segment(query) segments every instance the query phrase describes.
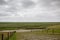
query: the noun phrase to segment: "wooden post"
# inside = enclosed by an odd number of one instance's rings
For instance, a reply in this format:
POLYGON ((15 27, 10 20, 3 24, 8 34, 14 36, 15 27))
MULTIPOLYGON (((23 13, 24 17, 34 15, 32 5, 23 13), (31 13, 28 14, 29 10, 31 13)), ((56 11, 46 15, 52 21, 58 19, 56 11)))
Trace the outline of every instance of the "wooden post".
POLYGON ((1 38, 3 39, 0 40, 4 40, 4 36, 3 33, 1 38))
POLYGON ((8 40, 9 40, 9 36, 10 36, 8 31, 8 40))
POLYGON ((16 31, 13 32, 16 33, 16 31))

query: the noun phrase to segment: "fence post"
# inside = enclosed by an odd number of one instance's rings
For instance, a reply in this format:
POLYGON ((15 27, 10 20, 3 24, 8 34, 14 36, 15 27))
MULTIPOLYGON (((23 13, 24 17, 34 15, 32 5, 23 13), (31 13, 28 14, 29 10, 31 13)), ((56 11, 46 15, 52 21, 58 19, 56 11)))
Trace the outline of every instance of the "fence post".
POLYGON ((1 40, 4 40, 4 35, 2 33, 2 37, 1 40))
POLYGON ((16 33, 16 31, 13 32, 16 33))
POLYGON ((8 33, 8 40, 9 40, 9 31, 8 33))

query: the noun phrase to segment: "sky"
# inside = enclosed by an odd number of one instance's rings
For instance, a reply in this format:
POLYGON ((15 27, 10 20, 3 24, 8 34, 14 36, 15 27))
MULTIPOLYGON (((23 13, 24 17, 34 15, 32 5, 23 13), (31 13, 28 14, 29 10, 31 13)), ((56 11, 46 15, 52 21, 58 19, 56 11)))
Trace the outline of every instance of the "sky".
POLYGON ((60 0, 0 0, 0 22, 60 22, 60 0))

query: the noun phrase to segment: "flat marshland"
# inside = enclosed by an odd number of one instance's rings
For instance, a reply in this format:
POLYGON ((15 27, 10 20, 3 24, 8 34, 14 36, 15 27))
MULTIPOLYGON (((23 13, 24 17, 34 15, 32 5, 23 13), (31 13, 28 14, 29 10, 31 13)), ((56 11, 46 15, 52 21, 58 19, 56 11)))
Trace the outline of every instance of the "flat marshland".
MULTIPOLYGON (((12 30, 16 31, 15 37, 16 35, 16 40, 60 40, 60 22, 0 22, 0 31, 5 31, 5 30, 9 31, 7 30, 12 30)), ((1 35, 1 32, 0 33, 1 35)), ((3 33, 4 33, 5 32, 3 32, 3 33)), ((1 37, 0 36, 0 38, 1 38, 1 37)), ((12 40, 12 39, 11 38, 11 40, 12 40)))

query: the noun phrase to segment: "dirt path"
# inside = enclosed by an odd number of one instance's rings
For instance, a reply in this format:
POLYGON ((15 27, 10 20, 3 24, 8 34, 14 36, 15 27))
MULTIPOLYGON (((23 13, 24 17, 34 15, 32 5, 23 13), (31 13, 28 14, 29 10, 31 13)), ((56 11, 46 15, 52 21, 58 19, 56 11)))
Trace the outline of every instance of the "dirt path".
POLYGON ((12 31, 21 32, 26 32, 37 31, 41 29, 29 30, 19 29, 21 30, 6 30, 0 31, 1 32, 14 32, 12 31))

